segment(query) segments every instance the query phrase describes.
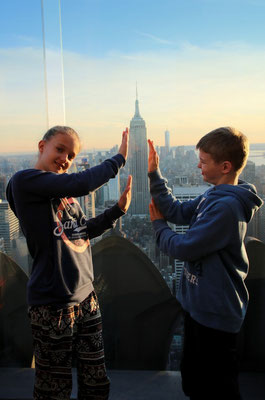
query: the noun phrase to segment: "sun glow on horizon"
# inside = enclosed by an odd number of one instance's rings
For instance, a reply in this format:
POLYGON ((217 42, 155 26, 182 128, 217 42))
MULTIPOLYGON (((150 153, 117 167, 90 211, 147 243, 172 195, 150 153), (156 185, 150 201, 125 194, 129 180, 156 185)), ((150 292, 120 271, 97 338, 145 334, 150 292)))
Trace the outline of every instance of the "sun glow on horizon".
MULTIPOLYGON (((134 114, 135 84, 137 80, 140 113, 146 123, 148 137, 158 145, 164 145, 164 131, 169 129, 172 146, 195 144, 204 134, 220 126, 233 126, 247 135, 251 143, 264 143, 265 120, 264 116, 265 98, 265 45, 253 37, 251 42, 235 21, 233 27, 229 25, 231 39, 225 36, 226 32, 218 30, 218 22, 222 15, 228 18, 225 8, 239 12, 233 3, 224 1, 223 6, 190 0, 197 10, 209 10, 215 24, 214 28, 203 24, 204 16, 200 22, 187 5, 183 5, 183 10, 175 10, 177 18, 183 12, 183 20, 177 27, 171 16, 172 12, 168 14, 168 25, 160 24, 155 33, 153 24, 142 27, 141 20, 134 19, 133 8, 126 4, 132 14, 128 15, 127 25, 117 25, 119 14, 110 22, 107 11, 110 4, 103 1, 101 5, 91 5, 95 18, 91 23, 94 30, 90 32, 88 45, 78 28, 89 29, 78 6, 64 5, 63 10, 63 54, 66 124, 78 130, 85 148, 110 148, 119 143, 122 131, 129 123, 134 114), (74 12, 81 22, 70 35, 67 28, 74 12), (207 36, 208 30, 212 32, 212 38, 207 36), (104 14, 98 14, 104 5, 104 14), (189 21, 187 28, 184 21, 189 21)), ((19 25, 10 27, 3 22, 5 31, 13 29, 14 33, 6 34, 6 40, 0 40, 1 128, 1 144, 0 153, 14 152, 37 151, 37 144, 47 129, 44 82, 43 51, 41 44, 41 27, 39 9, 34 9, 34 29, 29 25, 27 34, 24 26, 19 25)), ((62 89, 61 59, 57 21, 58 9, 54 2, 46 1, 45 12, 47 43, 46 48, 49 127, 62 124, 64 120, 62 89)), ((261 5, 252 6, 253 18, 256 28, 261 5)), ((159 2, 154 7, 154 18, 160 20, 160 12, 165 9, 159 2)), ((248 13, 249 6, 245 1, 239 13, 248 13)), ((17 12, 26 13, 26 9, 19 9, 21 3, 17 3, 17 12)), ((146 6, 143 10, 143 16, 151 12, 146 6)))

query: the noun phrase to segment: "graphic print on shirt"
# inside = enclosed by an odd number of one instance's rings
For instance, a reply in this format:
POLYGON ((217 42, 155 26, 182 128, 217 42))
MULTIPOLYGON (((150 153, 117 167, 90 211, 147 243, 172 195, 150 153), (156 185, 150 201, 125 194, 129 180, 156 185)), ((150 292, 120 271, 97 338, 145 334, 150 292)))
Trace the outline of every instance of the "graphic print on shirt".
POLYGON ((65 244, 69 247, 74 251, 79 253, 83 253, 87 248, 90 244, 87 232, 87 218, 83 213, 78 202, 75 198, 61 198, 58 205, 58 201, 52 201, 52 207, 54 212, 55 226, 53 232, 54 236, 63 240, 65 244))
MULTIPOLYGON (((203 272, 202 263, 199 259, 199 261, 187 263, 185 267, 183 267, 183 275, 190 284, 194 285, 199 286, 199 278, 203 276, 203 272), (193 267, 193 269, 192 267, 194 273, 190 273, 191 263, 193 267)), ((191 228, 194 223, 200 219, 203 214, 205 210, 204 210, 200 212, 201 209, 205 200, 207 198, 203 196, 197 206, 191 221, 190 226, 191 228)))

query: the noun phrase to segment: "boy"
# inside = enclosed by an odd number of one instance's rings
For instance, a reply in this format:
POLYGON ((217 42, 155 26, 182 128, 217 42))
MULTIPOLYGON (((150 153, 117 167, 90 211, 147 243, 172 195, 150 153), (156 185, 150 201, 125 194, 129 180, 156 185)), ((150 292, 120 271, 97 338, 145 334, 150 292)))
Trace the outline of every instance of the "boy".
POLYGON ((236 338, 245 317, 248 301, 248 293, 244 283, 248 270, 248 261, 243 241, 246 233, 247 225, 254 213, 262 204, 262 200, 258 197, 254 186, 237 180, 246 163, 249 149, 248 140, 241 132, 229 127, 223 127, 210 132, 201 138, 196 147, 199 151, 199 167, 205 181, 213 185, 202 195, 193 200, 181 203, 174 198, 166 185, 166 180, 162 178, 159 168, 159 159, 152 143, 149 139, 149 155, 148 168, 152 201, 150 205, 150 215, 156 235, 157 246, 171 257, 185 261, 180 287, 177 296, 185 312, 184 323, 184 346, 181 367, 183 392, 192 399, 240 399, 237 377, 236 338), (170 229, 165 220, 177 224, 190 225, 186 234, 177 234, 170 229))
POLYGON ((7 197, 13 211, 19 219, 33 262, 32 272, 28 284, 28 300, 32 331, 35 360, 35 369, 34 400, 70 399, 72 388, 72 362, 74 354, 77 360, 78 400, 106 400, 109 395, 109 382, 105 367, 101 316, 98 301, 93 285, 93 266, 90 240, 115 226, 116 221, 128 210, 131 198, 131 176, 129 176, 126 188, 117 203, 95 218, 87 219, 75 197, 83 196, 96 189, 113 178, 124 165, 127 157, 129 129, 124 130, 118 154, 97 166, 78 173, 67 174, 68 170, 80 150, 80 140, 78 134, 72 128, 64 126, 56 126, 48 130, 38 145, 39 150, 38 159, 34 168, 17 172, 11 179, 7 188, 7 197))

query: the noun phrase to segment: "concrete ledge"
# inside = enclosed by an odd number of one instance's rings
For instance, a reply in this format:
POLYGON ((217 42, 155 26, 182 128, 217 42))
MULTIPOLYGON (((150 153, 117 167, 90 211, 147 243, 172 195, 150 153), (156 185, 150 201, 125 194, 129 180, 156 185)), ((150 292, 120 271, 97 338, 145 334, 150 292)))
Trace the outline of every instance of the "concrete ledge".
MULTIPOLYGON (((109 370, 108 374, 111 380, 111 389, 110 400, 146 400, 150 398, 153 400, 185 400, 189 399, 183 393, 181 387, 181 379, 179 371, 131 371, 109 370)), ((0 400, 32 400, 32 391, 34 379, 34 369, 27 368, 23 369, 9 368, 0 368, 0 400)), ((254 373, 244 372, 240 374, 240 384, 243 400, 265 400, 265 373, 254 373)), ((73 394, 71 399, 76 399, 76 379, 74 379, 73 394)), ((76 375, 75 369, 73 374, 76 375)))
MULTIPOLYGON (((144 400, 151 398, 154 400, 177 400, 187 399, 183 393, 181 387, 181 380, 179 372, 171 371, 131 371, 109 370, 108 375, 111 381, 111 387, 110 400, 144 400)), ((26 368, 22 369, 10 368, 0 368, 0 400, 32 400, 32 391, 34 379, 34 369, 26 368)), ((73 383, 73 388, 72 399, 77 399, 77 393, 76 380, 74 376, 73 383)), ((74 369, 74 374, 76 377, 76 372, 74 369)))

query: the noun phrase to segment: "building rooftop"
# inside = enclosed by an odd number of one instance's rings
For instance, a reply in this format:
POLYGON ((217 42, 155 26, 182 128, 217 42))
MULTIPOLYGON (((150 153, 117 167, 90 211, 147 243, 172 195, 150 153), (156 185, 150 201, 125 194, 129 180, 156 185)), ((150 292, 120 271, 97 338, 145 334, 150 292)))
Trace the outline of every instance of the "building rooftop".
POLYGON ((197 196, 202 194, 211 186, 207 185, 185 185, 181 186, 177 185, 174 185, 173 188, 173 194, 178 196, 185 195, 192 195, 197 196))

